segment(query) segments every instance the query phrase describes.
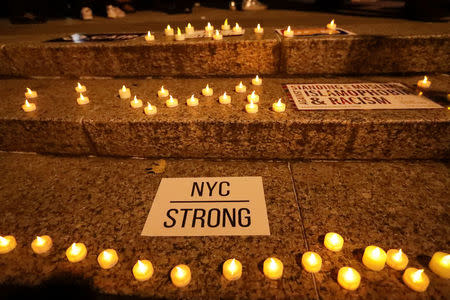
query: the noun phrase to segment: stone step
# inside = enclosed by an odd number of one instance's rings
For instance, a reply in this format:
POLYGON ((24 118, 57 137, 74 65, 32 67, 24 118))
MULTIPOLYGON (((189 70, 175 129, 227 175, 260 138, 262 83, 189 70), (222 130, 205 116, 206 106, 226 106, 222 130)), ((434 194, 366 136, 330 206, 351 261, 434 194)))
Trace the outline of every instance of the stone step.
POLYGON ((153 165, 151 160, 58 157, 0 153, 0 206, 2 210, 0 221, 0 235, 14 235, 18 246, 10 253, 0 255, 0 285, 4 299, 52 298, 65 298, 69 295, 77 299, 135 299, 130 296, 164 299, 206 299, 217 298, 236 299, 346 299, 350 296, 363 299, 445 299, 450 293, 448 281, 431 272, 427 265, 434 252, 448 250, 448 229, 449 169, 447 164, 431 162, 291 162, 243 161, 168 160, 165 173, 155 175, 147 174, 145 169, 153 165), (222 176, 262 176, 271 236, 152 237, 145 237, 140 235, 162 177, 217 177, 222 176), (424 268, 431 281, 428 290, 423 293, 412 292, 401 280, 402 271, 396 271, 387 266, 380 272, 369 271, 361 262, 361 255, 364 248, 372 243, 385 249, 400 248, 409 256, 409 267, 424 268), (336 281, 337 270, 346 265, 354 267, 362 276, 361 285, 358 290, 350 292, 342 289, 336 281), (266 280, 260 268, 261 262, 268 256, 277 256, 284 263, 284 275, 280 281, 266 280), (190 266, 193 280, 185 289, 175 288, 168 277, 170 269, 181 262, 190 266), (240 280, 228 283, 221 275, 221 263, 233 256, 242 262, 243 274, 240 280), (316 251, 323 259, 322 271, 312 276, 300 267, 301 255, 306 251, 316 251), (156 272, 148 282, 134 281, 131 270, 137 259, 150 259, 156 272), (50 235, 54 245, 47 257, 34 255, 29 245, 36 235, 50 235), (119 263, 110 270, 101 270, 97 262, 97 255, 105 248, 114 248, 119 254, 119 263), (339 232, 345 239, 343 250, 337 253, 326 250, 322 244, 323 235, 330 231, 339 232), (86 259, 78 263, 69 263, 65 256, 66 249, 75 241, 85 243, 88 251, 86 259))
MULTIPOLYGON (((166 79, 83 79, 82 83, 87 86, 90 103, 84 106, 77 105, 76 80, 54 79, 14 79, 2 80, 0 84, 0 150, 77 155, 192 158, 302 159, 362 159, 366 160, 389 159, 445 159, 449 157, 450 141, 450 115, 448 109, 321 111, 298 111, 287 98, 281 84, 291 83, 401 82, 412 88, 421 77, 371 77, 265 78, 262 86, 255 88, 260 97, 260 111, 252 116, 244 111, 247 93, 239 95, 232 90, 242 80, 252 92, 251 78, 166 79), (128 100, 119 100, 118 89, 126 84, 145 103, 149 101, 158 107, 158 113, 151 117, 144 114, 142 109, 132 109, 128 100), (32 101, 37 104, 37 111, 28 114, 21 110, 26 86, 38 91, 39 97, 32 101), (155 94, 162 84, 181 102, 177 108, 167 108, 155 94), (280 114, 271 111, 271 104, 281 97, 287 104, 287 112, 280 114), (232 96, 232 105, 220 105, 216 99, 225 91, 232 96), (199 107, 187 107, 185 102, 194 93, 200 100, 199 107), (198 96, 207 83, 214 89, 214 97, 198 96)), ((446 106, 450 82, 447 75, 431 76, 432 88, 424 94, 446 106)))

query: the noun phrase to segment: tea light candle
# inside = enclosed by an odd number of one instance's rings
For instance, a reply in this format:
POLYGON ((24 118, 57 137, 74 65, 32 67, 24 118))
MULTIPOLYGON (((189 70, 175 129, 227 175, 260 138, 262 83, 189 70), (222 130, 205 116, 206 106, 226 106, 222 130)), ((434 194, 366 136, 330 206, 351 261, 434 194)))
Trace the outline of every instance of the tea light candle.
POLYGON ((150 33, 152 32, 148 31, 147 35, 145 35, 145 40, 148 42, 154 41, 155 40, 155 36, 150 33))
POLYGON ((185 40, 185 34, 182 34, 180 29, 181 28, 177 27, 177 34, 175 36, 175 40, 177 41, 181 41, 185 40))
POLYGON ((89 103, 89 99, 88 97, 84 97, 82 93, 80 93, 80 97, 78 98, 77 99, 77 103, 80 105, 84 105, 89 103))
POLYGON ((344 240, 342 236, 338 234, 333 232, 330 232, 325 235, 324 244, 324 246, 329 250, 336 252, 340 251, 341 250, 343 246, 344 240))
POLYGON ((52 240, 49 235, 45 235, 43 236, 38 236, 32 241, 31 246, 32 249, 34 253, 39 254, 44 254, 48 252, 51 249, 52 245, 52 240))
POLYGON ((319 254, 318 254, 314 252, 306 252, 302 255, 302 259, 301 262, 303 267, 307 272, 314 273, 320 271, 322 264, 322 260, 319 254))
POLYGON ((22 105, 22 109, 26 112, 31 112, 36 110, 36 105, 33 103, 29 103, 27 99, 26 99, 24 104, 22 105))
POLYGON ((262 34, 264 33, 264 29, 259 25, 261 24, 257 24, 257 27, 254 28, 254 33, 257 34, 262 34))
POLYGON ((145 281, 149 280, 152 276, 154 272, 154 270, 153 266, 151 262, 147 260, 138 260, 136 264, 134 266, 132 270, 134 276, 136 280, 141 281, 145 281))
POLYGON ((450 254, 443 252, 438 252, 434 253, 429 264, 429 267, 433 272, 441 277, 448 279, 450 278, 450 254))
POLYGON ((232 30, 233 30, 234 34, 235 33, 241 34, 242 33, 242 29, 237 22, 236 24, 235 22, 235 25, 232 30))
POLYGON ((166 36, 173 36, 174 34, 174 32, 173 28, 169 27, 171 26, 169 25, 168 24, 164 31, 166 36))
POLYGON ((121 99, 128 99, 132 96, 131 95, 130 89, 125 87, 125 85, 123 85, 121 89, 119 91, 119 95, 121 99))
POLYGON ((207 96, 212 96, 213 94, 213 89, 209 87, 208 83, 207 86, 203 89, 202 90, 202 95, 207 96))
POLYGON ((178 100, 174 98, 170 95, 169 99, 166 100, 166 106, 170 108, 172 108, 178 106, 178 100))
POLYGON ((82 85, 78 82, 76 87, 75 88, 76 92, 79 93, 86 92, 86 86, 82 85))
POLYGON ((242 84, 242 80, 235 88, 235 91, 239 93, 245 93, 246 91, 246 86, 242 84))
POLYGON ((417 86, 420 88, 427 89, 431 86, 431 81, 428 80, 427 76, 424 76, 424 79, 417 82, 417 86))
POLYGON ((138 108, 142 107, 143 103, 142 104, 142 100, 136 98, 138 97, 134 96, 134 98, 131 102, 130 100, 130 104, 132 108, 138 108))
POLYGON ((290 38, 294 36, 294 32, 292 31, 290 26, 288 26, 286 30, 283 33, 284 37, 286 37, 290 38))
POLYGON ((402 277, 403 280, 406 285, 413 290, 417 292, 425 292, 429 284, 429 279, 427 275, 425 274, 423 269, 409 268, 407 268, 404 273, 402 277))
POLYGON ((397 250, 398 249, 391 249, 387 251, 387 255, 386 262, 390 267, 396 270, 404 270, 408 264, 409 260, 406 254, 403 253, 401 249, 397 250))
POLYGON ((188 285, 190 283, 191 279, 191 273, 190 268, 186 265, 181 264, 174 267, 171 271, 170 276, 173 284, 177 287, 184 287, 188 285))
POLYGON ((10 252, 15 249, 15 248, 17 244, 16 239, 15 240, 14 236, 0 236, 0 254, 5 254, 10 252))
POLYGON ((195 30, 193 26, 189 23, 188 24, 185 28, 185 31, 186 35, 190 35, 194 33, 195 30))
POLYGON ((247 99, 249 102, 258 103, 259 101, 259 95, 255 94, 255 92, 254 90, 251 94, 247 95, 247 99))
POLYGON ((82 243, 73 243, 66 251, 66 256, 69 261, 73 263, 79 262, 83 260, 86 256, 87 255, 87 251, 86 246, 82 243))
POLYGON ((211 25, 209 21, 206 27, 205 25, 205 32, 208 34, 212 34, 213 30, 214 30, 214 26, 211 25))
POLYGON ((215 30, 215 34, 213 35, 213 39, 216 40, 221 40, 223 39, 223 35, 217 30, 215 30))
POLYGON ((260 76, 256 75, 256 77, 252 79, 252 83, 253 85, 258 86, 262 85, 262 79, 258 77, 260 76))
POLYGON ((286 109, 286 104, 281 102, 281 97, 278 101, 272 104, 272 110, 276 112, 279 112, 280 113, 285 111, 286 109))
POLYGON ((263 271, 265 276, 270 279, 275 280, 279 279, 282 277, 283 271, 283 263, 278 259, 274 257, 270 257, 265 260, 263 264, 263 271))
POLYGON ((193 95, 189 98, 188 98, 186 102, 188 106, 198 106, 199 104, 199 100, 197 97, 196 99, 194 95, 193 95))
POLYGON ((227 280, 232 281, 240 279, 242 274, 242 265, 240 261, 233 258, 234 259, 228 259, 228 260, 224 262, 222 271, 223 275, 227 280))
POLYGON ((245 109, 247 113, 253 114, 258 112, 258 105, 253 103, 253 102, 251 99, 249 104, 246 104, 245 109))
POLYGON ((149 102, 147 102, 148 104, 144 109, 144 113, 147 115, 153 115, 157 113, 157 108, 156 106, 152 106, 149 102))
POLYGON ((331 22, 326 25, 326 27, 327 29, 336 30, 336 23, 335 25, 334 18, 331 22))
POLYGON ((351 290, 355 290, 359 287, 361 279, 361 277, 359 273, 354 269, 350 267, 343 267, 339 269, 338 274, 338 279, 337 277, 338 282, 344 289, 351 290))
POLYGON ((387 257, 387 256, 386 252, 382 249, 376 246, 370 245, 372 246, 367 246, 364 252, 362 261, 365 266, 370 269, 374 271, 379 271, 383 269, 384 268, 387 257))
POLYGON ((219 97, 219 102, 222 104, 230 104, 231 102, 231 97, 224 92, 224 94, 219 97))
POLYGON ((99 254, 97 260, 101 268, 105 269, 109 269, 113 267, 117 264, 118 260, 118 256, 116 251, 113 249, 106 249, 99 254))
POLYGON ((163 98, 169 96, 169 91, 162 86, 160 90, 157 93, 159 98, 163 98))
POLYGON ((225 24, 221 25, 221 29, 224 30, 230 30, 230 25, 228 23, 228 19, 225 19, 224 23, 225 24))
POLYGON ((34 91, 28 88, 26 88, 27 92, 25 93, 25 97, 28 99, 32 99, 37 97, 38 95, 37 96, 37 91, 34 91))

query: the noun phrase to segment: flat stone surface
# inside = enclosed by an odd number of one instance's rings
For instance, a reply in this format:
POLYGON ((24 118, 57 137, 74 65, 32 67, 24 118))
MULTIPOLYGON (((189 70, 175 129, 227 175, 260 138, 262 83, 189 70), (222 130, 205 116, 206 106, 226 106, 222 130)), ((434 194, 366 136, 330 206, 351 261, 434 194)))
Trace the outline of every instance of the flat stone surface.
POLYGON ((450 294, 450 286, 448 281, 432 273, 427 264, 435 251, 449 252, 450 217, 449 168, 447 164, 424 162, 419 164, 410 162, 376 163, 344 162, 340 163, 322 162, 312 163, 296 163, 292 165, 307 238, 310 250, 318 252, 324 260, 323 271, 315 275, 320 296, 325 299, 345 299, 351 298, 377 299, 447 299, 450 294), (364 248, 369 245, 376 245, 386 250, 400 248, 409 256, 409 267, 423 268, 430 279, 430 286, 424 294, 414 292, 405 286, 401 278, 402 272, 393 270, 388 265, 380 272, 371 271, 364 266, 361 261, 364 248), (336 281, 338 268, 350 265, 360 272, 362 278, 361 285, 357 292, 347 292, 342 290, 336 281), (343 251, 336 253, 326 250, 323 246, 323 237, 328 232, 339 232, 345 240, 343 251))
MULTIPOLYGON (((279 98, 287 99, 281 85, 287 83, 401 82, 412 88, 420 76, 406 77, 373 77, 263 78, 264 85, 253 89, 260 95, 260 111, 254 115, 247 114, 244 109, 247 94, 238 94, 233 91, 241 79, 246 84, 250 93, 253 88, 248 78, 172 79, 84 79, 80 81, 88 87, 89 104, 81 107, 76 104, 75 80, 48 79, 34 80, 3 80, 0 89, 0 95, 3 100, 0 104, 0 125, 0 150, 121 156, 199 158, 228 158, 373 159, 437 159, 448 158, 450 141, 450 115, 447 109, 413 110, 297 111, 293 103, 287 103, 287 113, 279 114, 270 110, 272 103, 279 98), (125 83, 145 104, 149 101, 158 108, 158 113, 151 117, 145 115, 142 109, 132 109, 127 100, 118 99, 118 89, 125 83), (20 107, 23 102, 23 93, 26 85, 38 91, 37 112, 25 114, 20 107), (163 84, 180 103, 177 108, 167 108, 164 100, 158 99, 155 94, 163 84), (216 99, 225 91, 232 96, 232 105, 220 105, 216 99), (185 102, 194 93, 200 100, 199 107, 187 107, 185 102), (208 83, 214 90, 214 97, 200 96, 201 89, 208 83)), ((446 95, 450 89, 448 75, 431 76, 432 88, 424 94, 448 107, 446 95)))

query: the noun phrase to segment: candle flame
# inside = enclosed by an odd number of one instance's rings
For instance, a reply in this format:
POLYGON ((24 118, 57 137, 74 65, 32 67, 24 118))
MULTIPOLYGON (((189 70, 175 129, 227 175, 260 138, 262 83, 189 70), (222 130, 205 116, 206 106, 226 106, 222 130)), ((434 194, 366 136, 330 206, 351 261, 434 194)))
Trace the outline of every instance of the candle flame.
POLYGON ((208 83, 205 89, 207 90, 205 91, 209 91, 209 86, 208 83))
POLYGON ((402 251, 400 248, 399 251, 397 251, 393 256, 393 258, 395 261, 399 261, 398 262, 402 260, 402 251))
POLYGON ((27 100, 26 98, 25 102, 25 106, 29 107, 30 105, 30 104, 27 100))
POLYGON ((441 260, 441 264, 445 266, 446 267, 448 267, 450 264, 450 255, 448 254, 449 255, 445 255, 441 260))
POLYGON ((32 94, 32 90, 27 87, 26 90, 27 88, 27 93, 30 94, 32 94))
POLYGON ((317 263, 317 259, 315 255, 316 254, 311 253, 308 258, 307 261, 308 259, 309 264, 314 265, 317 263))
POLYGON ((423 83, 427 83, 428 79, 427 76, 424 76, 423 83))
POLYGON ((422 96, 423 94, 423 92, 421 90, 418 94, 418 96, 422 96))
POLYGON ((239 83, 239 87, 242 88, 243 86, 242 81, 239 83))
POLYGON ((339 243, 339 238, 337 234, 332 234, 330 238, 330 240, 331 244, 335 245, 339 243))
POLYGON ((83 100, 84 100, 84 97, 82 93, 80 93, 80 99, 83 100))
POLYGON ((196 100, 195 99, 194 94, 193 94, 190 99, 192 101, 196 100))
POLYGON ((257 25, 257 29, 260 30, 260 27, 261 29, 259 22, 257 25))
POLYGON ((207 25, 208 29, 212 27, 210 23, 209 21, 207 25))
POLYGON ((251 98, 255 98, 255 91, 252 91, 250 98, 251 96, 251 98))
POLYGON ((226 92, 224 92, 223 96, 225 99, 227 95, 226 92))
POLYGON ((349 268, 345 271, 345 272, 343 276, 344 276, 345 281, 349 282, 354 281, 355 277, 355 275, 353 269, 349 268))
POLYGON ((376 247, 374 250, 373 248, 372 255, 374 258, 378 258, 381 254, 380 248, 376 247))
POLYGON ((224 24, 226 27, 228 24, 228 19, 225 19, 224 24))
MULTIPOLYGON (((270 258, 269 261, 269 268, 272 270, 277 270, 278 268, 278 266, 276 262, 273 258, 270 258)), ((252 101, 251 104, 253 104, 252 101)))
POLYGON ((422 279, 422 274, 424 271, 424 269, 420 269, 416 271, 411 275, 411 277, 413 282, 418 283, 416 282, 420 282, 424 279, 422 279))
POLYGON ((2 246, 6 246, 8 245, 10 241, 2 236, 0 236, 0 245, 2 246))
POLYGON ((137 261, 138 267, 138 272, 141 273, 146 273, 148 270, 148 266, 146 264, 142 263, 143 262, 139 260, 137 261))
POLYGON ((39 236, 37 236, 36 239, 36 244, 39 246, 43 245, 45 242, 46 241, 39 236))
POLYGON ((219 30, 215 30, 215 35, 218 36, 220 35, 219 30))
POLYGON ((126 88, 124 84, 122 87, 122 91, 125 92, 126 92, 126 88))
POLYGON ((165 91, 164 87, 162 86, 160 91, 163 92, 165 91))
POLYGON ((148 102, 147 108, 150 110, 152 110, 152 106, 148 101, 147 104, 148 102))
POLYGON ((292 27, 288 26, 286 31, 289 32, 291 32, 291 28, 292 27))
POLYGON ((177 35, 181 35, 181 31, 179 27, 177 27, 177 35))
POLYGON ((102 254, 104 260, 106 261, 110 261, 112 259, 112 255, 109 251, 105 250, 104 250, 102 254))
POLYGON ((75 243, 73 243, 71 247, 71 250, 70 251, 72 255, 77 255, 81 252, 81 248, 75 243))
POLYGON ((277 103, 277 105, 281 105, 282 104, 281 99, 280 97, 277 103))
MULTIPOLYGON (((258 81, 259 81, 259 79, 258 75, 256 75, 255 80, 258 81)), ((258 25, 259 25, 259 24, 258 23, 258 25)))
POLYGON ((170 30, 171 29, 170 25, 167 25, 167 29, 170 30))
POLYGON ((151 33, 152 32, 148 31, 147 35, 150 39, 151 35, 151 33))
POLYGON ((179 279, 180 278, 184 277, 186 273, 184 269, 180 267, 176 266, 178 267, 174 267, 176 268, 176 275, 179 279))
POLYGON ((80 90, 82 87, 80 83, 78 81, 77 86, 80 90))
POLYGON ((187 28, 191 28, 192 27, 190 23, 188 23, 187 28))
POLYGON ((334 25, 334 20, 335 22, 334 18, 330 23, 330 25, 334 25))
POLYGON ((238 23, 236 21, 235 29, 239 29, 240 27, 238 23))
POLYGON ((233 274, 236 272, 237 268, 237 267, 234 257, 230 263, 228 268, 232 275, 233 274))
POLYGON ((172 96, 170 94, 169 98, 170 96, 169 101, 171 102, 175 101, 174 100, 172 96))

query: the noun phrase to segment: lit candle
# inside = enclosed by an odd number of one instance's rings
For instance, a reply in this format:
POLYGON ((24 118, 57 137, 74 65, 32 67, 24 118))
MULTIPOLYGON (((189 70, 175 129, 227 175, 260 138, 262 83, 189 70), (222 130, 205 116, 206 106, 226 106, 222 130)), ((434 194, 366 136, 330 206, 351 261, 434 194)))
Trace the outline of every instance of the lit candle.
POLYGON ((247 99, 249 102, 258 103, 259 101, 259 95, 255 94, 255 92, 254 90, 251 94, 247 95, 247 99))
POLYGON ((181 28, 177 27, 177 34, 175 36, 175 40, 180 41, 186 40, 185 39, 185 34, 182 34, 180 29, 181 28))
POLYGON ((326 27, 327 29, 336 30, 336 25, 334 21, 334 19, 329 23, 328 23, 326 27))
POLYGON ((387 255, 386 262, 390 267, 396 270, 404 270, 408 264, 409 260, 406 254, 403 253, 401 249, 397 250, 398 249, 391 249, 387 251, 387 255))
POLYGON ((222 104, 230 104, 231 102, 231 97, 224 92, 224 94, 219 97, 219 102, 222 104))
POLYGON ((134 96, 134 98, 131 102, 130 100, 130 104, 132 108, 138 108, 142 107, 143 103, 142 104, 142 100, 136 98, 138 97, 134 96))
POLYGON ((337 277, 338 282, 344 289, 351 290, 355 290, 359 287, 361 279, 361 277, 359 273, 354 269, 350 267, 343 267, 339 269, 338 274, 338 279, 337 277))
POLYGON ((214 30, 214 26, 211 25, 209 21, 206 27, 205 25, 205 32, 208 34, 212 34, 213 30, 214 30))
POLYGON ((26 88, 27 90, 26 94, 25 92, 25 97, 28 99, 32 99, 37 97, 37 92, 32 90, 28 88, 26 88))
POLYGON ((448 279, 450 278, 450 254, 442 252, 438 252, 434 253, 429 264, 429 267, 433 272, 441 277, 448 279))
POLYGON ((116 251, 113 249, 107 249, 103 251, 98 255, 97 260, 101 268, 105 269, 109 269, 113 267, 117 264, 118 260, 118 256, 116 251))
POLYGON ((249 104, 246 104, 245 109, 247 112, 248 113, 253 114, 258 112, 258 105, 253 103, 253 102, 251 99, 249 104))
POLYGON ((148 42, 154 41, 155 40, 155 36, 151 34, 150 30, 149 32, 148 30, 147 35, 145 35, 145 40, 148 42))
POLYGON ((289 38, 294 36, 294 32, 292 31, 290 26, 288 26, 286 30, 285 29, 283 33, 284 37, 288 37, 289 38))
POLYGON ((86 256, 87 255, 87 251, 86 246, 82 243, 73 243, 66 251, 66 256, 69 261, 73 263, 79 262, 83 260, 86 256))
POLYGON ((228 23, 228 19, 225 19, 224 23, 225 24, 221 25, 221 29, 224 30, 230 30, 230 25, 228 23))
POLYGON ((152 276, 154 272, 154 270, 153 266, 151 262, 147 260, 138 260, 136 264, 134 266, 132 270, 134 276, 136 280, 140 281, 144 281, 149 280, 152 276))
POLYGON ((52 240, 49 235, 45 235, 43 236, 38 236, 32 241, 31 246, 32 249, 34 253, 39 254, 44 254, 48 252, 51 249, 52 245, 52 240))
POLYGON ((417 86, 420 88, 427 89, 431 86, 431 81, 428 80, 427 76, 424 76, 424 79, 417 82, 417 86))
POLYGON ((341 250, 343 246, 344 240, 342 236, 338 234, 333 232, 330 232, 325 235, 324 244, 326 248, 332 251, 337 252, 341 250))
POLYGON ((22 109, 26 112, 31 112, 36 110, 36 105, 33 103, 29 103, 27 99, 26 99, 24 104, 22 105, 22 109))
POLYGON ((239 93, 245 93, 246 91, 246 86, 242 84, 242 80, 235 88, 235 91, 239 93))
POLYGON ((80 93, 85 92, 86 92, 86 86, 82 85, 78 82, 76 87, 75 88, 76 92, 80 93))
POLYGON ((425 274, 423 269, 409 268, 407 268, 404 273, 402 277, 403 280, 406 285, 413 290, 417 292, 425 292, 429 284, 429 279, 427 275, 425 274))
POLYGON ((240 24, 236 23, 232 30, 233 30, 234 33, 238 33, 238 34, 242 33, 242 28, 238 25, 240 24))
POLYGON ((322 259, 319 254, 318 254, 314 252, 305 252, 302 256, 302 258, 301 262, 303 267, 307 272, 314 273, 320 271, 322 264, 322 259))
POLYGON ((207 96, 212 96, 213 94, 213 89, 209 87, 208 83, 207 86, 203 89, 202 90, 202 95, 207 96))
POLYGON ((257 24, 257 26, 258 27, 254 28, 254 33, 256 34, 260 34, 264 33, 264 29, 259 25, 261 24, 257 24))
POLYGON ((166 106, 170 108, 172 108, 178 106, 178 100, 174 98, 170 95, 169 99, 166 100, 166 106))
POLYGON ((169 27, 171 26, 169 25, 168 24, 164 31, 166 36, 173 36, 174 34, 174 32, 173 28, 169 27))
POLYGON ((169 91, 162 86, 160 90, 157 93, 159 98, 163 98, 169 96, 169 91))
POLYGON ((223 35, 217 30, 215 30, 215 34, 213 35, 213 39, 216 40, 221 40, 223 39, 223 35))
POLYGON ((148 115, 153 115, 157 113, 157 108, 156 106, 152 106, 149 102, 147 102, 148 104, 144 109, 145 114, 148 115))
POLYGON ((279 112, 280 113, 285 111, 286 109, 286 104, 281 102, 281 97, 278 101, 273 103, 272 106, 272 110, 276 112, 279 112))
POLYGON ((189 98, 188 98, 186 102, 188 106, 198 106, 199 102, 199 99, 194 97, 194 95, 193 95, 189 98))
POLYGON ((128 99, 132 96, 131 95, 130 89, 125 87, 125 85, 123 85, 121 89, 119 91, 119 95, 121 99, 128 99))
POLYGON ((77 99, 77 103, 80 105, 84 105, 89 103, 89 99, 88 97, 84 97, 82 93, 80 93, 80 97, 78 98, 77 99))
POLYGON ((15 236, 0 236, 0 254, 5 254, 10 252, 15 249, 16 245, 17 245, 16 240, 14 237, 15 236))
POLYGON ((260 76, 256 75, 256 77, 252 79, 252 83, 253 85, 258 86, 262 85, 262 79, 258 77, 260 76))
POLYGON ((242 265, 240 261, 233 258, 234 259, 228 259, 228 260, 224 262, 222 271, 223 275, 227 280, 232 281, 240 279, 240 278, 242 274, 242 265))
POLYGON ((362 261, 365 266, 370 269, 374 271, 379 271, 383 269, 384 268, 387 257, 387 256, 386 252, 382 249, 376 246, 370 245, 372 246, 367 246, 364 252, 362 261))
POLYGON ((276 280, 281 278, 283 273, 283 264, 279 259, 272 257, 270 257, 265 260, 263 264, 263 271, 266 277, 273 280, 276 280))
POLYGON ((185 31, 186 35, 190 35, 194 33, 195 30, 193 26, 189 23, 188 24, 185 28, 185 31))
POLYGON ((170 276, 173 284, 178 287, 184 287, 188 285, 190 283, 191 279, 191 273, 190 268, 186 265, 182 265, 182 264, 174 267, 171 271, 170 276))

